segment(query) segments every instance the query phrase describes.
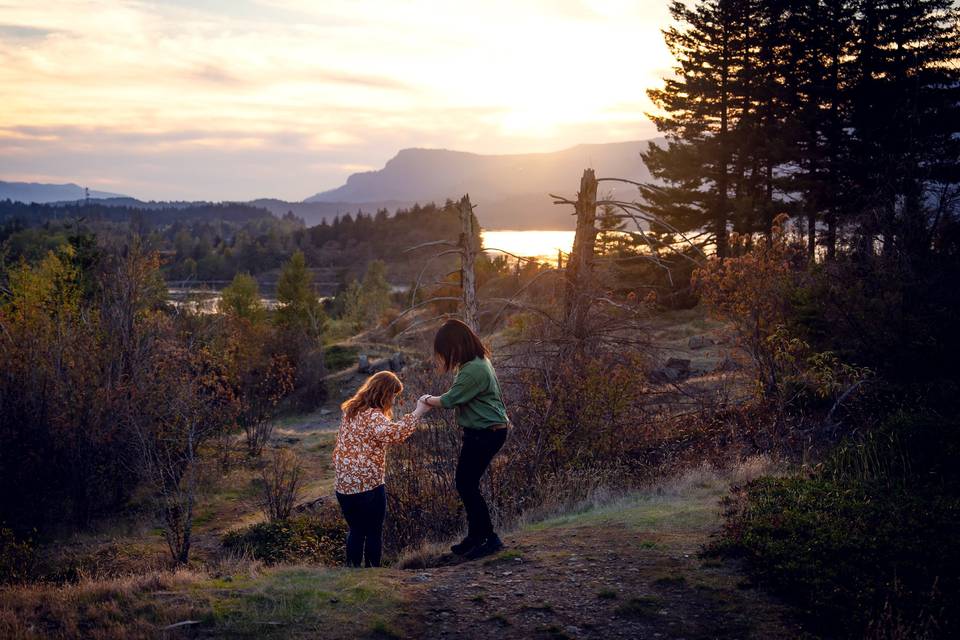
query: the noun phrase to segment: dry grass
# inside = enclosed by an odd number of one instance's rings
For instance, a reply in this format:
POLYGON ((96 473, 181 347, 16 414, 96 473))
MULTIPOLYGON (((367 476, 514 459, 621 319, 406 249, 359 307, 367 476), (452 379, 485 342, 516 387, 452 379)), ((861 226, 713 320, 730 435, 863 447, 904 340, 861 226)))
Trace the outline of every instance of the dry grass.
POLYGON ((73 585, 61 586, 40 584, 0 589, 0 637, 15 639, 26 638, 87 638, 100 639, 153 637, 159 628, 180 620, 195 618, 198 613, 189 602, 171 602, 169 606, 158 606, 155 596, 159 593, 181 590, 204 579, 205 575, 189 570, 181 570, 176 572, 152 572, 144 575, 100 580, 85 580, 73 585))
POLYGON ((204 571, 182 570, 103 580, 85 580, 71 586, 40 584, 0 589, 0 637, 13 640, 43 638, 89 638, 100 640, 165 637, 173 638, 197 635, 221 637, 298 637, 353 638, 391 627, 404 602, 397 575, 385 570, 358 571, 294 565, 267 568, 240 558, 229 559, 204 571), (172 628, 167 627, 188 620, 190 624, 172 628))

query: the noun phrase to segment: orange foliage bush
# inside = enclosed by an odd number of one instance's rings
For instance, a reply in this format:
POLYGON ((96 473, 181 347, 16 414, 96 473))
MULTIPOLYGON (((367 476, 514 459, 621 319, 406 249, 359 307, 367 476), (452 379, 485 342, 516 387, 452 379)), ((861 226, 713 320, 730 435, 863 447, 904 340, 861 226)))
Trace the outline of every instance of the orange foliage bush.
POLYGON ((705 266, 694 272, 692 282, 711 312, 716 316, 733 324, 737 331, 741 344, 752 359, 759 383, 764 393, 772 393, 778 386, 777 352, 769 339, 786 323, 789 316, 789 295, 801 276, 805 265, 804 255, 786 236, 783 226, 788 219, 785 214, 776 219, 770 239, 750 244, 752 237, 733 234, 730 238, 732 257, 725 259, 712 257, 705 266))

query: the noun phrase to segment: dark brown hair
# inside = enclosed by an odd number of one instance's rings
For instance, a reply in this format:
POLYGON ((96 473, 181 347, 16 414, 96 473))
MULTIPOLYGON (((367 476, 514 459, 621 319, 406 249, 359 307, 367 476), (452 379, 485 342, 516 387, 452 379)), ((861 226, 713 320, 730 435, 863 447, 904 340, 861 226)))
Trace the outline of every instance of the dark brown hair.
POLYGON ((345 419, 350 420, 354 418, 362 411, 371 408, 380 409, 387 417, 392 419, 392 409, 396 398, 403 390, 403 386, 400 380, 394 373, 387 371, 381 371, 368 378, 356 393, 341 405, 343 413, 345 419))
POLYGON ((436 334, 434 341, 434 351, 438 358, 443 371, 450 371, 476 358, 483 358, 489 356, 490 352, 477 335, 464 323, 455 319, 450 319, 443 324, 436 334))

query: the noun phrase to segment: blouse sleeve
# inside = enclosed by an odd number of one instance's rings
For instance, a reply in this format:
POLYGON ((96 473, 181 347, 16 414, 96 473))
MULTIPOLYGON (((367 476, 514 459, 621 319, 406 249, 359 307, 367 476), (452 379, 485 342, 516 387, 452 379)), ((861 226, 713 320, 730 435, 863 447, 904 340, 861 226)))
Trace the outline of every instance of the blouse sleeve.
POLYGON ((376 411, 373 419, 372 432, 376 438, 386 443, 397 443, 403 441, 413 434, 416 429, 419 419, 413 412, 409 413, 398 420, 392 421, 386 417, 383 413, 376 411))
POLYGON ((448 409, 458 405, 466 404, 480 393, 483 389, 483 384, 473 375, 468 371, 461 369, 456 378, 451 388, 440 397, 441 406, 448 409))

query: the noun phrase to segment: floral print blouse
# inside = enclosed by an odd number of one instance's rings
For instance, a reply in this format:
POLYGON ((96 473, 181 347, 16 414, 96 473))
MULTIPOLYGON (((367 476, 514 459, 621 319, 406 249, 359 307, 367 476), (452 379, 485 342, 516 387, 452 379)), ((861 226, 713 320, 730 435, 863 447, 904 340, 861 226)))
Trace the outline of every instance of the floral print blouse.
POLYGON ((371 408, 362 411, 349 421, 345 417, 341 422, 333 455, 336 474, 335 491, 342 494, 354 494, 374 489, 384 483, 385 460, 386 448, 388 444, 401 442, 410 436, 416 429, 419 417, 411 413, 393 422, 380 410, 371 408))

